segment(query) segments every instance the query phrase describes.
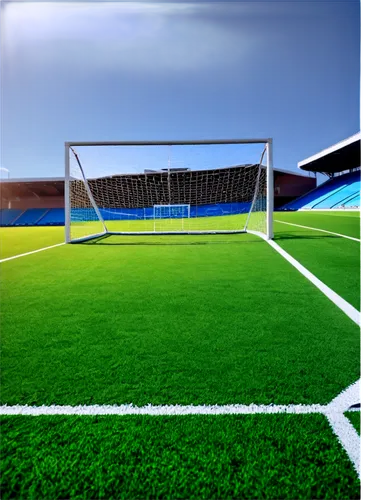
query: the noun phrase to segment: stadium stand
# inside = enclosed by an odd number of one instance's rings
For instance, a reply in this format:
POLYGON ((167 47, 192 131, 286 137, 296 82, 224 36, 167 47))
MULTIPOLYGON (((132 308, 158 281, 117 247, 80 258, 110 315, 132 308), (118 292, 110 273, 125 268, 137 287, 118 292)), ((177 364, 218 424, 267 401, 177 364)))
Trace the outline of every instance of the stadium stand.
MULTIPOLYGON (((143 174, 130 174, 110 176, 87 180, 94 199, 101 199, 104 203, 98 208, 125 208, 130 209, 137 208, 152 207, 157 204, 190 204, 191 206, 212 205, 223 203, 244 202, 249 199, 249 186, 253 185, 249 180, 254 174, 253 165, 241 165, 237 167, 196 171, 141 173, 143 174)), ((81 180, 71 182, 71 189, 79 191, 81 180)), ((87 196, 80 201, 84 206, 91 207, 91 202, 87 196)), ((261 173, 265 177, 266 173, 265 168, 261 173)))
MULTIPOLYGON (((191 216, 205 216, 224 215, 247 212, 250 206, 245 200, 249 198, 246 189, 246 180, 250 172, 249 165, 239 165, 231 169, 231 182, 228 182, 228 169, 212 169, 209 176, 204 171, 176 170, 170 173, 163 171, 151 171, 143 173, 90 179, 89 182, 94 195, 98 189, 105 200, 105 205, 100 207, 104 218, 112 220, 124 218, 124 210, 129 216, 129 220, 139 217, 153 217, 153 206, 156 201, 162 200, 166 203, 178 199, 183 195, 184 202, 191 205, 191 216), (210 181, 211 187, 206 197, 207 190, 202 190, 201 176, 210 181)), ((33 179, 4 179, 0 183, 0 198, 1 206, 0 225, 38 225, 64 225, 65 220, 64 209, 64 178, 53 178, 33 179)), ((308 174, 275 169, 274 174, 275 197, 274 201, 275 207, 279 207, 316 187, 316 179, 308 174)), ((91 210, 89 201, 87 200, 87 210, 91 210)))
POLYGON ((37 225, 64 225, 65 221, 65 217, 64 210, 63 208, 51 208, 53 209, 49 209, 37 223, 37 225))
POLYGON ((1 226, 5 226, 12 225, 17 218, 21 215, 23 211, 20 209, 1 209, 0 212, 0 224, 1 226))
POLYGON ((319 186, 314 190, 284 206, 282 210, 316 209, 329 209, 343 207, 354 197, 358 197, 360 190, 360 171, 355 171, 332 178, 319 186))
POLYGON ((359 180, 346 185, 342 189, 335 193, 325 200, 317 205, 315 208, 328 208, 345 207, 346 201, 358 195, 360 191, 360 186, 361 184, 359 180))
MULTIPOLYGON (((250 202, 244 202, 242 203, 228 203, 197 205, 190 207, 190 217, 204 217, 228 215, 247 213, 250 208, 250 202)), ((139 208, 127 208, 127 209, 112 207, 107 207, 99 209, 104 220, 121 220, 154 219, 154 211, 153 207, 139 208)), ((95 212, 93 208, 88 207, 86 208, 73 208, 72 211, 75 219, 80 220, 95 220, 95 212)), ((168 218, 180 217, 179 213, 174 214, 169 214, 168 218)), ((44 219, 40 222, 44 225, 44 219)))
MULTIPOLYGON (((88 180, 94 199, 98 199, 98 192, 101 198, 107 202, 100 208, 129 208, 133 209, 147 207, 152 207, 156 204, 174 204, 178 203, 189 204, 192 208, 196 206, 200 216, 216 214, 209 212, 209 205, 216 210, 218 204, 223 205, 222 210, 218 215, 239 213, 249 209, 241 205, 249 199, 249 180, 253 174, 253 165, 246 164, 228 168, 193 171, 153 172, 138 174, 111 176, 88 180), (199 208, 207 205, 207 209, 199 208)), ((275 194, 274 203, 276 207, 316 187, 316 179, 305 174, 275 169, 274 178, 275 194)), ((262 177, 267 174, 265 168, 262 172, 262 177)), ((91 206, 88 198, 86 206, 91 206)))
POLYGON ((13 225, 20 226, 32 225, 36 225, 43 216, 47 213, 48 209, 40 208, 33 208, 26 210, 14 221, 13 220, 13 225))
POLYGON ((360 207, 361 199, 360 193, 352 198, 349 199, 344 202, 344 207, 347 208, 355 208, 360 207))
POLYGON ((281 207, 281 210, 319 210, 342 209, 360 209, 361 173, 361 135, 358 133, 304 160, 298 163, 298 167, 305 171, 324 174, 329 176, 329 180, 314 189, 290 202, 281 207))

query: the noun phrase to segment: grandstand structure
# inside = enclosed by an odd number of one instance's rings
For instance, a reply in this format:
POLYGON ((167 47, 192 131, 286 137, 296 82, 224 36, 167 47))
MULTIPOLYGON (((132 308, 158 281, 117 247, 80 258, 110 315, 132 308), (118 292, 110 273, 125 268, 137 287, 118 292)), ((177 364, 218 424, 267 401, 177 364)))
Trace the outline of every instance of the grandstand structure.
MULTIPOLYGON (((107 201, 107 208, 113 210, 111 218, 116 218, 115 211, 119 212, 125 208, 135 213, 145 207, 152 207, 158 203, 185 203, 191 205, 192 215, 217 215, 229 213, 241 213, 248 209, 246 186, 250 185, 246 180, 251 174, 251 165, 244 164, 213 170, 209 177, 205 170, 197 171, 186 168, 176 168, 156 170, 146 169, 143 173, 119 175, 88 179, 94 198, 99 191, 107 201), (208 190, 202 179, 209 179, 210 185, 208 190), (224 208, 218 211, 218 205, 224 208)), ((274 210, 359 210, 361 193, 361 137, 358 133, 299 162, 298 167, 301 172, 292 172, 281 169, 274 169, 274 210), (327 181, 317 186, 315 176, 316 172, 328 176, 327 181)), ((0 183, 0 226, 32 226, 65 225, 64 204, 64 177, 56 178, 36 178, 2 179, 0 183)))
MULTIPOLYGON (((233 167, 214 170, 208 178, 204 171, 179 170, 171 171, 150 171, 142 173, 117 176, 107 176, 87 180, 94 195, 99 191, 108 201, 107 206, 114 212, 124 209, 124 200, 127 209, 136 213, 144 207, 151 207, 156 204, 156 200, 183 200, 191 206, 192 214, 196 211, 218 216, 218 204, 223 206, 232 213, 239 213, 248 209, 244 189, 246 179, 251 173, 251 167, 247 165, 238 165, 233 167), (202 177, 211 179, 210 189, 203 189, 202 177)), ((59 178, 37 178, 3 179, 0 183, 1 195, 0 226, 32 226, 65 225, 64 206, 64 177, 59 178)), ((316 188, 316 179, 308 174, 278 169, 274 169, 274 204, 276 208, 316 188)), ((111 218, 117 217, 112 213, 111 218)))
MULTIPOLYGON (((93 196, 96 200, 99 196, 107 200, 107 205, 112 208, 137 208, 152 207, 157 204, 189 204, 194 206, 209 205, 215 205, 219 203, 242 203, 248 200, 249 194, 247 189, 249 185, 248 181, 252 174, 252 165, 240 165, 235 167, 209 170, 191 170, 152 172, 141 174, 129 174, 104 177, 88 180, 93 196)), ((86 199, 88 208, 91 205, 86 199)))
POLYGON ((286 210, 360 210, 361 186, 361 135, 358 133, 298 163, 300 170, 323 174, 328 176, 328 180, 309 192, 286 204, 281 209, 286 210))

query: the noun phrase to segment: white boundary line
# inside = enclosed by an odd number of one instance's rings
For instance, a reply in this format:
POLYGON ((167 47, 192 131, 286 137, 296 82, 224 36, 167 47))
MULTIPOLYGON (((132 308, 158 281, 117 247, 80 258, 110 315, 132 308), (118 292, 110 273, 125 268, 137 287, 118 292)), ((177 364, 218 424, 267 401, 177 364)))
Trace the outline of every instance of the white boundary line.
POLYGON ((318 215, 337 216, 342 216, 343 213, 348 212, 359 212, 362 210, 359 208, 344 208, 340 209, 340 208, 327 209, 321 208, 323 209, 309 208, 302 208, 295 210, 298 212, 336 212, 334 213, 321 213, 318 215))
MULTIPOLYGON (((350 406, 360 401, 359 386, 359 380, 356 383, 350 386, 338 396, 326 407, 324 412, 333 430, 354 466, 360 477, 360 439, 354 427, 344 414, 350 406)), ((309 280, 351 319, 359 326, 361 317, 360 312, 358 311, 335 292, 327 286, 272 240, 267 239, 263 233, 253 231, 252 233, 257 234, 266 241, 279 253, 309 280)))
POLYGON ((70 416, 84 416, 115 415, 119 416, 134 415, 167 416, 196 415, 236 415, 275 414, 321 414, 327 417, 329 423, 334 433, 338 438, 359 476, 360 473, 360 438, 350 421, 345 417, 344 412, 348 410, 350 406, 359 402, 359 380, 335 398, 327 405, 314 404, 310 405, 258 405, 254 404, 246 405, 237 404, 229 405, 149 405, 139 407, 131 404, 121 405, 80 405, 74 406, 66 405, 38 406, 18 405, 10 406, 4 405, 0 407, 0 415, 47 416, 61 415, 70 416))
POLYGON ((256 234, 262 238, 283 257, 299 271, 304 276, 313 284, 325 295, 351 319, 359 326, 361 322, 361 313, 339 295, 326 285, 295 259, 272 240, 267 239, 263 233, 252 231, 246 231, 249 233, 256 234))
POLYGON ((317 404, 313 405, 256 405, 256 404, 244 405, 239 404, 227 405, 148 405, 140 407, 129 404, 125 405, 95 405, 61 406, 57 405, 47 406, 27 406, 29 405, 0 406, 0 415, 28 415, 33 416, 68 415, 115 415, 119 416, 130 415, 170 416, 175 415, 229 415, 252 414, 299 414, 324 413, 326 406, 317 404))
POLYGON ((326 407, 325 414, 334 432, 348 455, 358 474, 360 477, 360 437, 348 418, 343 413, 348 410, 350 406, 359 402, 360 400, 360 380, 350 386, 335 398, 326 407))
POLYGON ((333 232, 326 230, 311 227, 283 221, 277 220, 275 218, 274 222, 276 222, 289 225, 308 229, 320 232, 322 232, 330 234, 348 239, 359 242, 361 241, 360 239, 341 234, 339 233, 333 232))
POLYGON ((15 259, 26 256, 36 253, 40 252, 57 247, 64 245, 65 245, 65 242, 61 243, 46 247, 28 252, 26 253, 20 254, 6 258, 0 260, 0 264, 1 263, 15 259))

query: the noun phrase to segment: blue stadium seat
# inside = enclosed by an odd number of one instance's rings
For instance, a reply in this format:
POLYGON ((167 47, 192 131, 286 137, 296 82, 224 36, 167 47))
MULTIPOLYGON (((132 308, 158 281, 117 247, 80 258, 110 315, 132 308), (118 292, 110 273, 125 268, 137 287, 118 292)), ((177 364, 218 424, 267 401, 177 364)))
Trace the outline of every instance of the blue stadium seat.
POLYGON ((65 221, 65 217, 64 208, 51 208, 53 209, 49 209, 47 213, 43 215, 41 219, 37 222, 37 225, 64 225, 65 221))
POLYGON ((13 221, 14 221, 19 217, 23 210, 19 209, 1 209, 0 212, 0 224, 1 226, 5 226, 12 225, 13 221))
POLYGON ((322 184, 312 191, 301 197, 296 199, 282 207, 281 210, 315 209, 326 209, 337 208, 345 204, 345 200, 347 200, 360 191, 361 184, 360 175, 360 171, 356 171, 351 173, 346 174, 333 178, 322 184))
POLYGON ((49 209, 32 208, 34 209, 29 209, 22 213, 22 215, 14 221, 14 225, 18 226, 29 225, 36 225, 38 222, 42 217, 48 210, 49 209))
POLYGON ((348 184, 341 189, 341 191, 334 193, 322 203, 318 204, 315 208, 327 208, 327 207, 331 208, 338 207, 342 205, 345 206, 345 201, 351 199, 355 195, 360 194, 361 190, 361 181, 353 182, 353 184, 348 184))
POLYGON ((347 208, 353 208, 360 207, 361 197, 360 198, 360 193, 359 193, 354 196, 355 197, 350 198, 343 203, 344 207, 347 208))

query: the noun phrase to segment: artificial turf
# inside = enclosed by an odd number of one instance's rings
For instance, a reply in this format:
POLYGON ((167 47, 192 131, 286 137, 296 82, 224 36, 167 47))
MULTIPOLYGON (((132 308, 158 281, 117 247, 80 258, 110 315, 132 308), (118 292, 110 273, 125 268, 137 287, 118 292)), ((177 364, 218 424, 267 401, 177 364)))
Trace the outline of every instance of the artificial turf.
POLYGON ((3 264, 2 323, 2 383, 1 400, 3 404, 143 404, 327 403, 348 385, 359 378, 359 328, 264 241, 252 235, 237 235, 153 237, 112 237, 82 245, 67 245, 3 264))
POLYGON ((360 238, 360 211, 299 211, 297 212, 274 212, 274 220, 279 220, 290 223, 308 226, 314 228, 321 229, 356 238, 360 238))
POLYGON ((46 227, 0 227, 0 259, 7 258, 16 255, 25 253, 56 244, 64 242, 64 227, 57 226, 57 227, 50 226, 46 227))
POLYGON ((278 219, 298 224, 324 228, 328 226, 333 231, 341 233, 346 229, 348 233, 355 233, 355 228, 361 224, 358 214, 349 216, 320 215, 302 212, 291 213, 275 213, 275 222, 274 226, 275 234, 275 241, 279 245, 328 286, 358 310, 363 311, 364 284, 363 271, 363 249, 361 243, 332 235, 277 222, 278 219), (350 222, 347 227, 341 225, 347 218, 350 222))
MULTIPOLYGON (((359 329, 265 243, 251 235, 141 238, 113 237, 82 245, 69 245, 4 263, 1 272, 2 381, 1 402, 6 404, 149 403, 159 404, 260 403, 326 403, 359 376, 359 329)), ((116 417, 2 417, 2 457, 1 498, 147 498, 359 498, 359 480, 324 419, 321 415, 257 415, 253 416, 116 417)), ((290 226, 275 223, 276 241, 353 305, 359 305, 359 243, 343 250, 342 238, 313 238, 320 233, 302 230, 297 235, 290 226)), ((2 258, 63 242, 63 228, 0 228, 2 258)), ((275 214, 293 222, 322 228, 359 237, 359 214, 344 213, 354 220, 343 227, 341 213, 313 220, 314 213, 275 214)), ((359 411, 346 414, 359 432, 359 411)))
POLYGON ((361 412, 359 411, 349 411, 351 412, 346 412, 345 415, 350 421, 358 433, 359 434, 360 434, 361 428, 361 412))
POLYGON ((26 498, 30 499, 53 498, 198 498, 228 498, 317 499, 326 498, 355 499, 360 497, 359 480, 346 455, 335 438, 324 416, 320 415, 285 415, 152 417, 148 416, 106 417, 1 417, 3 459, 1 464, 2 472, 0 481, 2 498, 26 498))
MULTIPOLYGON (((358 309, 360 308, 360 243, 328 234, 279 223, 278 220, 324 229, 358 238, 360 234, 360 219, 359 212, 321 212, 303 211, 301 212, 274 212, 274 219, 275 241, 305 266, 327 285, 358 309)), ((11 227, 9 228, 0 228, 0 259, 34 250, 64 241, 64 227, 11 227)), ((237 229, 245 224, 244 213, 237 216, 221 217, 204 217, 204 223, 208 230, 219 227, 223 229, 237 229)), ((111 221, 107 222, 109 230, 117 231, 126 230, 154 230, 154 221, 111 221)), ((77 237, 102 231, 102 226, 97 221, 83 225, 75 224, 72 231, 77 237)), ((262 214, 252 214, 251 223, 255 229, 260 229, 262 214), (258 216, 258 221, 254 215, 258 216)), ((199 228, 202 224, 201 219, 192 219, 189 223, 193 228, 199 228)), ((180 222, 172 220, 173 225, 180 222)))
MULTIPOLYGON (((247 220, 247 213, 234 215, 216 216, 185 218, 157 219, 119 220, 105 220, 107 230, 111 232, 154 232, 152 231, 165 232, 194 231, 213 231, 217 230, 226 231, 235 231, 244 230, 247 220)), ((104 227, 100 221, 92 221, 86 222, 78 221, 71 224, 71 239, 81 238, 86 236, 103 232, 104 227)), ((265 212, 254 212, 251 216, 248 225, 248 229, 266 232, 266 216, 265 212)))

